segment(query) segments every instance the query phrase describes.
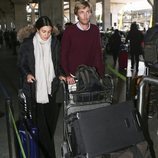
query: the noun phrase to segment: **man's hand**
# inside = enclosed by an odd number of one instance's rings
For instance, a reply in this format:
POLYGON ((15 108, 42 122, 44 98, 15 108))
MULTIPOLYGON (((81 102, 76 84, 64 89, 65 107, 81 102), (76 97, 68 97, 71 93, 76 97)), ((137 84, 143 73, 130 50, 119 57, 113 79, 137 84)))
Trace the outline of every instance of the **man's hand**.
POLYGON ((74 78, 75 77, 69 76, 67 76, 66 79, 67 84, 74 84, 76 82, 74 78))

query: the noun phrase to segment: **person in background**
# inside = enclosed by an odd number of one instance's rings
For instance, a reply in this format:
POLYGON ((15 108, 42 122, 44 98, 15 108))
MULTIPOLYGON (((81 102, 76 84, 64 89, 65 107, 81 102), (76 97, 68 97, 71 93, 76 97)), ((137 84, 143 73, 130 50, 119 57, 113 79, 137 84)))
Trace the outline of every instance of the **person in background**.
POLYGON ((101 45, 101 41, 99 29, 96 25, 90 23, 90 18, 92 14, 92 5, 87 1, 77 1, 75 5, 74 12, 78 19, 78 22, 75 24, 73 24, 67 28, 64 32, 62 39, 61 48, 61 65, 64 71, 66 76, 66 80, 68 84, 72 84, 76 82, 72 76, 75 75, 78 66, 82 64, 95 67, 99 74, 102 76, 104 75, 104 67, 102 54, 101 45))
POLYGON ((113 66, 115 69, 117 61, 120 50, 121 42, 122 44, 121 40, 121 36, 118 29, 117 28, 111 36, 109 40, 110 48, 111 54, 112 52, 113 60, 113 66))
POLYGON ((134 65, 136 62, 136 72, 138 72, 139 64, 139 56, 142 52, 142 43, 144 40, 144 36, 141 31, 138 30, 138 24, 137 26, 136 22, 133 22, 131 25, 130 30, 127 35, 126 40, 127 43, 129 40, 130 46, 129 50, 130 48, 131 62, 131 70, 134 70, 134 65))
POLYGON ((2 48, 3 44, 3 32, 0 28, 0 48, 2 48))
POLYGON ((10 36, 9 38, 10 35, 9 30, 6 29, 4 32, 4 36, 3 34, 5 43, 6 48, 10 48, 10 36))
POLYGON ((54 143, 54 134, 56 126, 59 109, 55 101, 56 91, 59 84, 58 80, 63 78, 60 76, 59 57, 59 52, 60 46, 59 42, 56 37, 52 35, 53 26, 50 20, 47 16, 42 16, 35 22, 35 27, 36 31, 28 37, 26 36, 25 40, 22 40, 19 51, 19 59, 18 64, 20 72, 23 77, 23 82, 22 89, 26 97, 28 103, 31 107, 33 122, 39 130, 39 140, 40 158, 56 158, 54 143))
POLYGON ((156 22, 155 25, 147 30, 144 36, 144 42, 151 40, 151 39, 153 36, 154 35, 158 36, 157 35, 158 31, 158 22, 156 22))
POLYGON ((65 24, 65 29, 73 24, 72 22, 68 22, 66 23, 65 24))
POLYGON ((10 39, 12 52, 13 55, 17 55, 16 47, 17 45, 17 33, 14 27, 13 29, 10 33, 10 39))
POLYGON ((62 25, 58 24, 57 23, 56 27, 58 31, 58 33, 57 38, 59 39, 60 43, 63 35, 63 33, 64 29, 63 29, 62 25))

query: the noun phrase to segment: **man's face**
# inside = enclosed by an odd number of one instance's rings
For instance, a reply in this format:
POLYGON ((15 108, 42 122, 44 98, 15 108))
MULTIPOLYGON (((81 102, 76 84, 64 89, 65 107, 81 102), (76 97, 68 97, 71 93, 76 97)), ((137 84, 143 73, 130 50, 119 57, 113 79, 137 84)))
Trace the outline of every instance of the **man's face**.
POLYGON ((88 25, 89 23, 89 22, 91 15, 91 11, 89 7, 85 7, 87 8, 81 9, 78 10, 78 14, 77 14, 79 22, 83 25, 88 25))

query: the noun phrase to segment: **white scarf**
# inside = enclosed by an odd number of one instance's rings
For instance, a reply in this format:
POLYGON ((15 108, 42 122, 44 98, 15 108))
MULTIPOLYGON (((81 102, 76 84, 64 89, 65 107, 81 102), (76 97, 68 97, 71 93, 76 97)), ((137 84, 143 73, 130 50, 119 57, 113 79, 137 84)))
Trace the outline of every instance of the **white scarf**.
POLYGON ((34 37, 33 40, 34 47, 35 65, 35 69, 36 87, 36 99, 37 103, 43 103, 41 104, 48 103, 49 101, 48 94, 51 94, 51 83, 53 79, 55 76, 53 63, 51 55, 51 35, 50 38, 46 41, 42 40, 40 37, 39 33, 37 32, 34 37))

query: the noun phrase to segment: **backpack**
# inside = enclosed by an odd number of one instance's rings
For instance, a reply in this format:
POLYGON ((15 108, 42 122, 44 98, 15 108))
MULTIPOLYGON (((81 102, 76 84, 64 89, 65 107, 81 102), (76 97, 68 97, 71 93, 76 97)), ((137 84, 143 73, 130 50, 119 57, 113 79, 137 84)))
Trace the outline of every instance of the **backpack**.
POLYGON ((103 86, 100 79, 99 75, 96 70, 95 67, 88 66, 84 65, 80 65, 77 69, 75 76, 77 80, 77 85, 76 83, 77 90, 76 88, 77 92, 85 92, 100 91, 104 90, 103 86))
POLYGON ((86 103, 91 102, 100 101, 104 99, 105 97, 104 88, 105 90, 105 88, 102 81, 99 76, 99 75, 94 67, 84 65, 80 65, 77 69, 77 70, 75 74, 76 80, 77 80, 76 85, 76 90, 77 91, 73 92, 74 97, 73 98, 74 102, 78 102, 79 103, 84 102, 82 103, 88 102, 86 103))
POLYGON ((145 37, 144 48, 144 58, 145 64, 149 66, 154 64, 158 62, 158 30, 153 30, 152 32, 152 30, 148 32, 145 37))

